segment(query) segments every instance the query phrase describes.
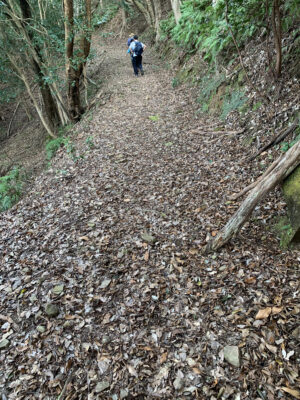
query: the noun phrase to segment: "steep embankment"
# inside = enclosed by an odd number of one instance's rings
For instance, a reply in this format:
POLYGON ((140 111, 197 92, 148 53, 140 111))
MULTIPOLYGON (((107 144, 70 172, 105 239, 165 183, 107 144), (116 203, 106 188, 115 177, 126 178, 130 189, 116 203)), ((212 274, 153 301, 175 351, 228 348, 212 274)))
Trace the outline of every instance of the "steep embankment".
POLYGON ((56 399, 62 391, 60 399, 175 398, 233 398, 237 399, 278 398, 278 389, 286 399, 286 391, 296 386, 297 309, 296 300, 297 289, 296 266, 300 263, 296 253, 279 251, 277 239, 264 228, 269 203, 265 202, 257 212, 255 220, 243 230, 240 238, 218 254, 202 257, 200 250, 208 235, 214 235, 238 205, 226 203, 227 195, 244 184, 247 175, 235 163, 245 152, 235 132, 223 132, 216 122, 200 119, 193 92, 189 87, 171 88, 172 74, 149 51, 145 56, 146 75, 137 79, 133 77, 129 59, 119 44, 103 41, 99 46, 108 50, 101 73, 107 78, 106 93, 111 95, 106 103, 93 109, 75 129, 74 140, 77 157, 75 161, 62 149, 52 163, 52 168, 38 177, 27 197, 7 213, 0 215, 1 305, 0 309, 1 329, 0 360, 2 367, 0 377, 2 397, 12 399, 56 399), (228 345, 239 346, 241 367, 232 367, 224 358, 223 348, 228 345), (48 304, 55 305, 51 318, 48 304))

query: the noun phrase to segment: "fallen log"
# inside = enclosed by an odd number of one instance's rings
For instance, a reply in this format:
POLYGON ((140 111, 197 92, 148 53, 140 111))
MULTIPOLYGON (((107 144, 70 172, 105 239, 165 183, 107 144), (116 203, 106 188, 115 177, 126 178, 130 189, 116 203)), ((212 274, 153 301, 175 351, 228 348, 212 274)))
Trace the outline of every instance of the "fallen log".
POLYGON ((289 176, 292 171, 300 164, 300 140, 282 156, 281 156, 279 161, 275 160, 275 167, 270 169, 268 173, 261 178, 242 203, 239 208, 225 226, 213 239, 208 242, 203 251, 204 253, 215 251, 227 243, 230 239, 236 235, 247 220, 258 203, 278 184, 284 179, 289 176))

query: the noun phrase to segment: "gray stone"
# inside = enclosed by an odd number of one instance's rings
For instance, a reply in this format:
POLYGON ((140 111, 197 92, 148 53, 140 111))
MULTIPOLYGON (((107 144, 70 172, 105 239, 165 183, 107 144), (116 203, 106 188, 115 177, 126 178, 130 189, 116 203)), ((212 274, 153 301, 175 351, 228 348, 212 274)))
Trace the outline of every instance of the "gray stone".
POLYGON ((97 384, 95 389, 96 393, 99 393, 105 390, 110 387, 110 385, 109 381, 102 381, 97 384))
POLYGON ((184 382, 182 378, 178 377, 174 380, 173 385, 176 390, 180 390, 183 386, 184 382))
POLYGON ((296 340, 300 342, 300 326, 297 327, 297 328, 292 331, 292 335, 296 340))
POLYGON ((240 367, 240 359, 239 348, 236 346, 225 346, 223 352, 224 350, 224 359, 230 364, 236 367, 240 367))
POLYGON ((45 311, 48 316, 51 317, 57 317, 59 314, 59 308, 54 304, 48 303, 45 307, 45 311))
POLYGON ((141 237, 146 243, 153 244, 156 242, 156 238, 155 237, 148 233, 142 233, 141 237))
POLYGON ((40 325, 38 325, 36 329, 37 329, 38 332, 43 333, 45 332, 46 328, 44 326, 40 325))
POLYGON ((55 286, 52 290, 53 294, 58 295, 59 295, 63 292, 64 288, 64 285, 62 284, 60 285, 55 286))
POLYGON ((101 289, 103 289, 109 286, 111 282, 111 279, 107 279, 103 280, 100 286, 101 289))
POLYGON ((121 400, 127 397, 128 395, 128 390, 126 389, 121 389, 120 392, 120 398, 121 400))
POLYGON ((2 339, 4 340, 0 341, 0 349, 4 349, 5 348, 9 345, 9 340, 7 339, 2 339))

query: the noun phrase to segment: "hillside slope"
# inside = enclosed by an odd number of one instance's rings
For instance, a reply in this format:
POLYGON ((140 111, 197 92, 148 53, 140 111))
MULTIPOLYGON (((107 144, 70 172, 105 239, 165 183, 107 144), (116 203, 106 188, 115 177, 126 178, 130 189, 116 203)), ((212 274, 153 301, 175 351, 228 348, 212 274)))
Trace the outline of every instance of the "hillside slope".
POLYGON ((0 215, 1 306, 0 379, 2 397, 12 399, 61 399, 176 398, 223 399, 288 398, 298 384, 296 345, 299 336, 297 296, 299 253, 280 251, 277 237, 265 230, 270 207, 268 200, 257 210, 256 219, 243 229, 241 236, 219 253, 204 257, 200 251, 209 236, 213 236, 238 206, 225 201, 232 190, 243 186, 248 172, 236 162, 244 156, 244 146, 235 132, 224 132, 218 122, 200 119, 192 90, 187 87, 172 88, 172 71, 167 71, 150 50, 144 55, 146 76, 134 79, 129 59, 121 43, 99 40, 98 50, 106 49, 108 54, 103 64, 103 73, 107 78, 109 100, 93 109, 75 128, 73 158, 62 148, 52 163, 52 167, 37 178, 28 196, 9 211, 0 215), (234 367, 224 359, 224 346, 239 346, 240 367, 234 367))

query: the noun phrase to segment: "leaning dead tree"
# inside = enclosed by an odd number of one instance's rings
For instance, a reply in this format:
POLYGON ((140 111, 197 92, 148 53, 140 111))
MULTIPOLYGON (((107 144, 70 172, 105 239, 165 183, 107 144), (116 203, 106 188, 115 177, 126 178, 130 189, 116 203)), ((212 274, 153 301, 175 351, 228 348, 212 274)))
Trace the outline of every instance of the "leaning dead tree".
POLYGON ((256 182, 256 183, 247 187, 252 189, 237 211, 227 223, 223 229, 208 243, 204 250, 206 252, 216 251, 225 244, 233 237, 237 234, 248 219, 256 206, 276 185, 289 176, 294 169, 300 164, 300 140, 284 154, 279 157, 256 182))

